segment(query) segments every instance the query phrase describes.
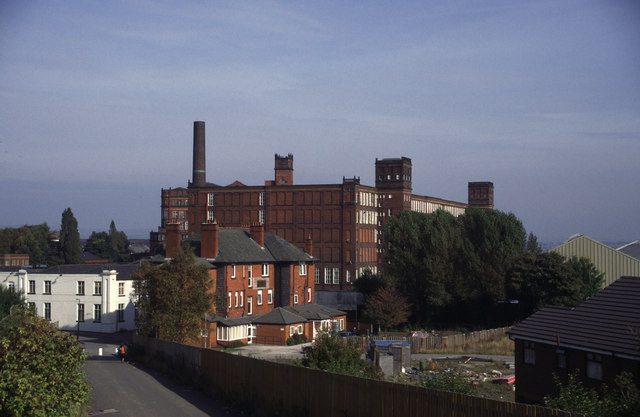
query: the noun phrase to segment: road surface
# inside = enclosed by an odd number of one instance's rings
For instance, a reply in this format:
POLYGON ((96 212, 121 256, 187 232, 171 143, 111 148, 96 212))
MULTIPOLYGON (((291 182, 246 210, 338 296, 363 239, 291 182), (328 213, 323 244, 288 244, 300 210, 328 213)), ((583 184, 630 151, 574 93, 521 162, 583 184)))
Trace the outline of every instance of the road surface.
POLYGON ((208 397, 198 391, 176 384, 171 378, 145 368, 140 368, 134 364, 126 362, 122 363, 115 353, 115 349, 119 344, 128 342, 126 335, 94 335, 84 334, 79 337, 89 355, 85 364, 85 370, 89 384, 92 386, 89 416, 106 415, 140 417, 148 416, 159 417, 191 416, 238 417, 243 414, 221 402, 208 397), (98 355, 102 348, 102 356, 98 355))

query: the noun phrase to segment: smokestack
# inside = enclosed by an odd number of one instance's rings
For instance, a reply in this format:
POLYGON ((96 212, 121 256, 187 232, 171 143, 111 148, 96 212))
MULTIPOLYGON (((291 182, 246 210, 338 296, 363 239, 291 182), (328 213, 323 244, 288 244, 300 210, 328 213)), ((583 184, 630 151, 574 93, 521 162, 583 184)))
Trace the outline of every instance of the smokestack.
POLYGON ((260 224, 256 224, 258 225, 251 225, 250 230, 250 238, 253 239, 262 249, 264 246, 264 225, 260 224))
POLYGON ((193 153, 193 172, 192 185, 195 187, 202 187, 206 185, 206 164, 205 141, 205 121, 195 121, 194 124, 193 153))
POLYGON ((166 245, 165 258, 175 258, 179 252, 180 244, 180 224, 166 224, 166 245))
POLYGON ((207 259, 212 259, 216 257, 218 253, 218 235, 219 227, 217 223, 201 223, 201 250, 200 257, 207 259))

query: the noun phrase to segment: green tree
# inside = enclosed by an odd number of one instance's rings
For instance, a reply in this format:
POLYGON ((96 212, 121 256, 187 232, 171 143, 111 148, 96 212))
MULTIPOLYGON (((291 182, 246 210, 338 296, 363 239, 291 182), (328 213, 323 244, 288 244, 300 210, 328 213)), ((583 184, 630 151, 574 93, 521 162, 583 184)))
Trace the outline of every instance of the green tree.
POLYGON ((0 285, 0 320, 9 315, 12 306, 24 306, 25 300, 25 296, 20 292, 16 291, 12 288, 5 287, 4 285, 0 285))
POLYGON ((363 313, 365 320, 378 325, 382 330, 388 330, 408 321, 410 313, 409 306, 405 297, 400 296, 394 288, 380 288, 375 292, 367 297, 363 313))
POLYGON ((579 280, 581 293, 580 296, 581 301, 584 301, 603 289, 604 279, 604 273, 601 273, 589 259, 584 257, 571 257, 567 262, 569 267, 570 267, 579 280))
POLYGON ((130 256, 128 252, 128 248, 129 244, 127 237, 125 233, 117 230, 113 219, 110 224, 109 233, 109 242, 111 251, 111 255, 110 260, 117 262, 125 262, 130 260, 130 256))
POLYGON ((60 231, 59 252, 60 257, 65 264, 82 263, 81 252, 80 238, 78 230, 78 224, 70 208, 68 208, 63 211, 60 231))
POLYGON ((60 331, 48 321, 34 314, 25 308, 18 310, 0 322, 0 416, 67 416, 80 415, 80 410, 88 401, 89 387, 85 381, 82 368, 85 358, 83 350, 74 337, 60 331))
POLYGON ((303 366, 341 374, 364 377, 374 379, 382 379, 382 372, 376 367, 360 357, 365 351, 359 343, 360 338, 340 338, 335 335, 326 332, 320 334, 312 345, 303 348, 304 357, 302 361, 303 366))
POLYGON ((85 251, 104 259, 111 259, 112 254, 111 245, 109 241, 109 235, 105 232, 97 232, 93 231, 87 241, 85 245, 85 251))
POLYGON ((391 285, 407 298, 412 308, 413 321, 428 322, 452 302, 458 262, 458 255, 462 242, 459 228, 454 217, 443 209, 427 215, 415 212, 405 211, 389 219, 384 230, 384 237, 386 245, 385 259, 387 263, 384 274, 389 277, 391 285))
POLYGON ((366 268, 361 276, 356 279, 354 283, 354 288, 359 292, 366 296, 374 293, 381 288, 385 288, 389 286, 389 284, 382 274, 375 274, 368 268, 366 268))
POLYGON ((0 253, 15 253, 28 254, 31 266, 44 265, 55 265, 56 254, 51 252, 50 237, 50 230, 46 222, 39 225, 25 225, 17 229, 7 228, 0 230, 0 253))
POLYGON ((135 291, 139 298, 136 304, 141 316, 135 321, 141 334, 148 334, 153 331, 161 337, 172 341, 181 342, 196 341, 199 337, 199 332, 204 315, 212 311, 214 296, 211 292, 213 283, 207 265, 198 263, 191 249, 182 250, 172 261, 164 263, 159 266, 144 261, 133 277, 135 291))

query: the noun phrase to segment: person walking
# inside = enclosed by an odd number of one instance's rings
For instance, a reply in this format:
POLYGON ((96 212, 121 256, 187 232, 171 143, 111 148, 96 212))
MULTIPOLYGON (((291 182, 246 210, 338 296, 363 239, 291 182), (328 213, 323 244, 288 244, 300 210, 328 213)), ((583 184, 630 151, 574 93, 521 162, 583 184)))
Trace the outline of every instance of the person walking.
POLYGON ((124 362, 126 358, 126 346, 123 344, 121 344, 118 349, 118 354, 121 360, 121 362, 124 362))

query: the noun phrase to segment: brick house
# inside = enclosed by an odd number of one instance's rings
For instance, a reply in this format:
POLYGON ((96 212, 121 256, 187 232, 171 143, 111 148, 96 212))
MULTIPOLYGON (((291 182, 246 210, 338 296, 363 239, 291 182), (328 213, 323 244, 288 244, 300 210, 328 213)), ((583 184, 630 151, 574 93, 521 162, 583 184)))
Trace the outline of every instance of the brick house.
POLYGON ((598 388, 605 383, 609 386, 615 386, 614 379, 621 371, 632 372, 636 385, 640 380, 640 277, 621 277, 585 302, 575 308, 559 307, 546 307, 533 314, 507 332, 510 338, 515 341, 516 386, 516 401, 542 405, 545 396, 552 394, 555 388, 553 381, 554 374, 566 381, 566 376, 575 372, 586 387, 598 388))
MULTIPOLYGON (((265 233, 263 225, 254 225, 249 228, 222 228, 216 223, 201 224, 201 230, 183 242, 193 247, 197 256, 210 265, 210 275, 213 279, 215 292, 224 298, 223 304, 216 306, 216 316, 207 317, 207 326, 210 335, 217 336, 207 341, 209 347, 227 344, 234 341, 249 343, 262 339, 269 341, 270 328, 256 325, 254 321, 268 314, 279 314, 281 308, 288 308, 286 315, 296 314, 305 332, 311 340, 316 333, 313 326, 306 324, 324 320, 326 326, 331 315, 336 316, 339 324, 345 313, 315 304, 315 286, 313 278, 316 260, 312 255, 313 246, 310 239, 305 240, 305 252, 275 234, 265 233), (315 313, 316 320, 307 319, 315 313), (296 312, 299 306, 305 313, 296 312)), ((179 250, 181 228, 176 224, 167 224, 167 257, 172 258, 179 250)), ((281 344, 282 339, 278 338, 272 343, 281 344)))

